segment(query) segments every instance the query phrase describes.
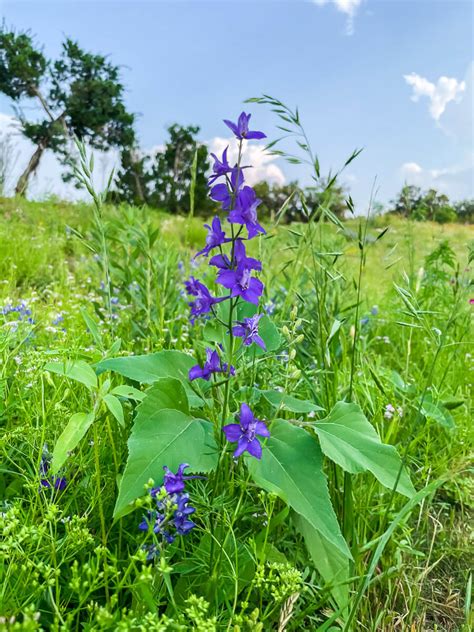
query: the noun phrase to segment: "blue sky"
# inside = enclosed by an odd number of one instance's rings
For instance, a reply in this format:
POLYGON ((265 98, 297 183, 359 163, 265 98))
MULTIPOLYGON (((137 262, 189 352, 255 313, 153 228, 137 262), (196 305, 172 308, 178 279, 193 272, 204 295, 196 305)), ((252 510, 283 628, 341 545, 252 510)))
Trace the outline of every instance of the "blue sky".
MULTIPOLYGON (((0 11, 7 24, 34 32, 48 55, 57 56, 64 35, 77 39, 85 49, 109 54, 112 60, 122 66, 128 107, 138 115, 137 126, 142 147, 149 148, 164 142, 166 126, 174 122, 200 125, 202 141, 228 136, 221 118, 236 118, 246 97, 269 93, 298 108, 323 170, 338 167, 355 147, 365 147, 361 156, 351 165, 344 179, 363 212, 376 177, 380 201, 390 200, 405 180, 425 187, 435 186, 457 198, 473 196, 472 85, 473 63, 473 5, 472 1, 440 0, 328 0, 178 1, 84 0, 36 1, 0 1, 0 11)), ((309 176, 303 169, 264 160, 258 173, 275 175, 279 169, 287 180, 298 177, 304 182, 309 176)), ((273 139, 276 133, 274 115, 262 106, 251 106, 255 125, 273 139)), ((8 100, 0 96, 0 113, 13 114, 8 100)), ((22 149, 21 164, 29 158, 22 149)))

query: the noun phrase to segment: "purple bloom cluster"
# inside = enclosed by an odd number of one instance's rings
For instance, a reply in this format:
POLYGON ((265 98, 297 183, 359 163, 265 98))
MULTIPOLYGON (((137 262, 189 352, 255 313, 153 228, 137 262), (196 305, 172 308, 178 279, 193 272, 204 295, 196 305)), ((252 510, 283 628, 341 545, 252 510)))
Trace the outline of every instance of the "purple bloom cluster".
MULTIPOLYGON (((214 163, 208 183, 210 198, 219 203, 230 226, 230 234, 226 234, 219 217, 214 217, 211 223, 204 225, 207 229, 206 244, 193 258, 212 255, 207 263, 216 269, 216 283, 228 292, 223 296, 215 297, 202 282, 193 277, 184 283, 186 290, 192 299, 189 303, 192 323, 200 316, 215 315, 215 305, 225 300, 229 301, 229 312, 228 333, 231 338, 229 363, 223 363, 217 350, 206 349, 206 360, 203 365, 194 365, 189 372, 190 381, 199 378, 209 381, 214 374, 225 374, 228 378, 236 374, 232 362, 233 337, 241 338, 243 347, 255 344, 265 350, 265 343, 259 332, 260 314, 238 320, 233 318, 237 304, 242 301, 258 306, 265 287, 255 273, 262 272, 262 262, 247 255, 246 242, 266 232, 258 220, 257 209, 261 202, 252 188, 245 183, 244 170, 249 167, 241 165, 243 140, 264 139, 265 133, 249 129, 250 114, 242 112, 236 123, 228 120, 223 121, 239 141, 238 161, 235 165, 229 162, 227 146, 221 157, 211 153, 214 163)), ((241 404, 239 423, 226 425, 222 429, 228 441, 238 443, 233 456, 238 457, 245 452, 256 458, 261 458, 262 449, 258 436, 269 437, 269 432, 264 422, 255 418, 247 404, 241 404)), ((162 529, 160 522, 157 529, 162 529)), ((164 515, 158 511, 157 516, 164 515)))
MULTIPOLYGON (((190 465, 182 463, 175 474, 167 466, 163 468, 165 472, 163 486, 152 488, 149 492, 155 503, 155 508, 147 511, 138 527, 142 531, 151 532, 160 536, 168 543, 172 543, 178 535, 186 535, 195 527, 195 523, 190 520, 189 516, 195 512, 195 508, 189 505, 189 494, 185 493, 185 481, 191 479, 200 477, 194 476, 184 476, 184 470, 190 465)), ((159 552, 155 544, 147 548, 147 558, 152 559, 159 552)))
POLYGON ((25 321, 31 324, 34 324, 34 321, 32 317, 32 312, 25 301, 21 301, 18 305, 14 305, 10 303, 5 305, 4 307, 0 309, 0 314, 4 316, 14 315, 18 321, 25 321))
POLYGON ((45 445, 39 467, 40 483, 40 491, 47 489, 52 489, 58 491, 63 491, 67 485, 67 479, 63 476, 53 476, 49 474, 51 457, 45 445))

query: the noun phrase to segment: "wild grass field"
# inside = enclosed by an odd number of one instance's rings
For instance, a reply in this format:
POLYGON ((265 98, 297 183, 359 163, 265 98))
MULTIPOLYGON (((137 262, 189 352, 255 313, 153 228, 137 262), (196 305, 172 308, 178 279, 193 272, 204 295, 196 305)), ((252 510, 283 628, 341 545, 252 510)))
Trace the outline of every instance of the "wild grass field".
POLYGON ((230 357, 239 361, 229 392, 230 374, 191 382, 172 363, 202 364, 207 347, 220 343, 226 353, 229 344, 212 321, 191 323, 184 283, 191 274, 212 284, 205 258, 192 259, 207 235, 201 218, 172 216, 145 208, 104 206, 100 224, 94 221, 93 205, 13 199, 0 199, 0 390, 1 454, 0 630, 245 630, 466 631, 471 629, 472 547, 472 382, 474 363, 469 292, 473 226, 404 221, 386 217, 356 218, 339 227, 329 223, 265 225, 267 233, 248 245, 250 254, 262 261, 264 351, 254 344, 230 357), (193 434, 162 462, 160 425, 179 428, 181 417, 216 424, 231 421, 244 401, 267 423, 271 437, 263 445, 262 459, 232 459, 233 445, 223 443, 221 433, 211 432, 205 455, 198 456, 193 434), (193 526, 168 543, 161 532, 139 527, 155 499, 146 490, 162 483, 163 464, 175 471, 180 462, 200 477, 185 481, 193 526), (137 452, 135 494, 129 494, 130 474, 124 474, 127 458, 137 452), (169 350, 188 356, 153 355, 138 371, 125 360, 169 350), (276 437, 294 439, 286 465, 276 437), (203 465, 214 456, 212 445, 220 447, 217 467, 203 465), (309 441, 320 456, 306 463, 309 441))

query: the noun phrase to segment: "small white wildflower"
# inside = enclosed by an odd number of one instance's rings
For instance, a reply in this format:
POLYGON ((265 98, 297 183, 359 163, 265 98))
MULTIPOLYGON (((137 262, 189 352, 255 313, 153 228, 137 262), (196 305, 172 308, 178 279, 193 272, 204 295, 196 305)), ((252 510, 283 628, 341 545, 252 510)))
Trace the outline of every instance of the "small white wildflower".
POLYGON ((392 419, 395 411, 395 409, 392 404, 387 404, 385 407, 384 417, 389 420, 392 419))

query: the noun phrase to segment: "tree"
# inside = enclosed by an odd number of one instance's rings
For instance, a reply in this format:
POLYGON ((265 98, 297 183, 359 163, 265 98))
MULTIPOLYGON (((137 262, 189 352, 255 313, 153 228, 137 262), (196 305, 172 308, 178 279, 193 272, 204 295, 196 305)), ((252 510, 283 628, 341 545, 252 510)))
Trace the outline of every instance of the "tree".
POLYGON ((447 195, 440 193, 434 189, 423 192, 420 187, 406 184, 396 198, 391 203, 391 208, 390 213, 396 214, 419 221, 435 221, 439 223, 453 222, 456 221, 456 213, 447 195))
POLYGON ((454 209, 457 216, 457 221, 464 223, 474 223, 474 199, 467 199, 458 202, 454 205, 454 209))
POLYGON ((145 203, 149 203, 150 197, 150 187, 151 175, 148 170, 149 156, 136 149, 125 148, 121 153, 121 166, 114 181, 114 188, 110 191, 109 196, 112 201, 125 202, 131 205, 141 205, 145 203))
MULTIPOLYGON (((74 135, 95 149, 103 150, 133 146, 134 138, 133 124, 135 117, 126 110, 123 100, 124 87, 120 82, 119 68, 108 62, 104 56, 87 53, 74 41, 65 39, 60 56, 56 61, 49 60, 37 46, 28 32, 16 33, 3 25, 0 31, 0 91, 12 99, 17 108, 22 133, 37 147, 19 178, 15 190, 17 194, 24 195, 31 175, 35 172, 46 149, 50 149, 58 154, 64 165, 70 162, 68 147, 70 138, 74 135), (39 107, 40 117, 36 120, 28 122, 21 108, 24 102, 34 100, 39 107)), ((64 179, 72 177, 70 172, 64 179)))
POLYGON ((196 126, 185 127, 175 124, 168 128, 169 139, 165 146, 164 150, 156 153, 152 161, 150 183, 151 188, 150 201, 151 206, 166 208, 170 213, 188 212, 190 208, 190 191, 195 154, 197 153, 194 196, 195 209, 202 214, 207 214, 215 205, 207 196, 207 174, 209 165, 206 146, 199 144, 196 138, 200 128, 196 126))

